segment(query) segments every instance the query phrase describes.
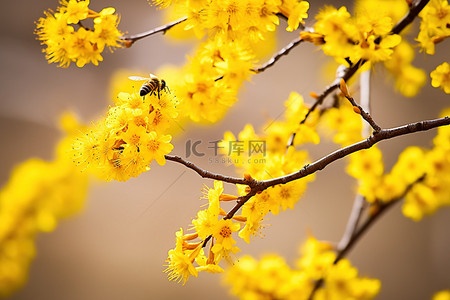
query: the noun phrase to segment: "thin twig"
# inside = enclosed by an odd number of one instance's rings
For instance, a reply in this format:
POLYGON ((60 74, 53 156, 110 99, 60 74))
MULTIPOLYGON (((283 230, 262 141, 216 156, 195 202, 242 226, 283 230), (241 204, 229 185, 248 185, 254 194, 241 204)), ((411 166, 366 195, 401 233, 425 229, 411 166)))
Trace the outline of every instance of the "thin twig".
POLYGON ((222 181, 225 182, 235 184, 241 184, 250 186, 254 185, 254 181, 245 179, 246 178, 237 178, 214 173, 211 172, 203 169, 199 167, 193 163, 186 160, 179 156, 165 155, 165 159, 168 160, 180 163, 193 170, 197 173, 203 178, 205 178, 222 181))
MULTIPOLYGON (((354 201, 350 216, 349 218, 343 235, 337 246, 338 251, 342 250, 347 244, 353 236, 358 226, 359 221, 363 213, 366 206, 366 202, 364 197, 360 194, 357 194, 354 201)), ((361 74, 360 79, 360 98, 361 105, 366 112, 370 112, 370 69, 361 74)), ((367 123, 363 123, 362 136, 368 136, 370 133, 370 129, 367 123)))
MULTIPOLYGON (((415 181, 407 186, 402 194, 388 202, 384 203, 380 201, 376 201, 374 205, 378 206, 373 214, 368 217, 365 221, 354 233, 350 240, 340 249, 338 249, 337 255, 333 263, 333 264, 337 264, 340 260, 346 256, 346 255, 363 235, 374 223, 377 220, 391 207, 392 207, 407 195, 414 185, 424 180, 425 174, 419 178, 415 181)), ((307 300, 312 300, 317 290, 322 286, 324 282, 323 278, 316 282, 307 300)))
POLYGON ((274 65, 283 55, 287 55, 292 49, 304 41, 302 38, 298 37, 293 40, 287 45, 274 55, 265 63, 261 66, 257 68, 250 70, 256 73, 259 73, 264 71, 268 68, 274 65))
MULTIPOLYGON (((328 86, 325 89, 316 99, 316 100, 309 110, 300 124, 304 124, 309 116, 324 100, 329 94, 339 87, 340 79, 342 78, 346 81, 352 77, 360 67, 364 65, 368 61, 361 59, 358 62, 347 68, 343 76, 338 75, 334 81, 328 86)), ((430 0, 418 0, 416 4, 412 6, 408 12, 392 29, 391 34, 399 34, 405 27, 411 23, 423 8, 430 0)), ((292 145, 295 137, 296 133, 294 132, 288 142, 288 147, 292 145)), ((346 67, 342 65, 337 69, 346 67)), ((382 38, 377 38, 378 43, 382 38)))
POLYGON ((150 30, 148 31, 133 35, 125 35, 119 38, 122 40, 127 43, 130 43, 126 46, 128 47, 138 40, 152 35, 161 32, 164 34, 165 32, 174 26, 183 22, 187 20, 187 17, 183 17, 183 18, 158 27, 150 30))
POLYGON ((354 235, 355 232, 358 226, 358 224, 365 207, 365 198, 361 194, 357 194, 355 198, 350 216, 347 223, 345 231, 342 237, 337 246, 337 250, 340 251, 345 248, 348 243, 354 235))
POLYGON ((384 129, 374 133, 366 139, 346 147, 340 149, 333 152, 310 164, 305 165, 303 168, 296 172, 283 176, 267 180, 263 180, 259 181, 254 179, 248 180, 244 178, 237 178, 214 173, 207 171, 184 159, 178 156, 165 155, 165 159, 182 164, 198 173, 201 177, 206 178, 223 181, 228 183, 237 184, 243 184, 251 187, 250 196, 241 199, 231 211, 227 214, 227 218, 231 218, 239 208, 255 194, 275 185, 284 184, 305 177, 323 169, 328 165, 335 161, 358 151, 369 148, 380 141, 416 132, 425 131, 441 126, 450 125, 450 117, 438 118, 440 119, 426 120, 397 127, 388 129, 384 129))
POLYGON ((381 130, 381 127, 375 122, 370 114, 371 113, 366 112, 363 107, 362 107, 358 104, 355 101, 350 95, 345 95, 345 96, 350 102, 353 106, 357 108, 357 113, 361 114, 361 115, 366 122, 373 128, 375 132, 377 132, 381 130))
POLYGON ((422 121, 388 129, 383 129, 379 132, 375 132, 366 139, 335 151, 310 164, 306 165, 298 171, 281 177, 257 182, 257 185, 265 188, 279 184, 285 184, 291 181, 299 179, 321 170, 331 163, 348 155, 355 152, 372 147, 375 144, 381 141, 408 134, 415 132, 426 131, 430 129, 446 125, 450 125, 450 117, 447 116, 443 118, 422 121))

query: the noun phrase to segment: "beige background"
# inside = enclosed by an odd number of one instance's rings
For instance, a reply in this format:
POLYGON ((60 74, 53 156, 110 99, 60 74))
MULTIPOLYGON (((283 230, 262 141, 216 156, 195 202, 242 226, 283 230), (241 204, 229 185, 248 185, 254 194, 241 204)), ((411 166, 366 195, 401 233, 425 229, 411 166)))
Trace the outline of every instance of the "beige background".
MULTIPOLYGON (((192 279, 183 287, 167 280, 162 272, 168 249, 173 248, 175 231, 188 225, 201 204, 198 200, 202 184, 213 184, 179 165, 168 162, 165 168, 154 166, 151 171, 125 183, 98 184, 92 187, 84 211, 75 217, 61 222, 56 231, 37 236, 37 256, 32 264, 28 284, 11 299, 217 299, 229 299, 228 290, 221 287, 221 275, 201 274, 198 279, 192 279), (175 186, 166 188, 177 179, 175 186)), ((106 54, 99 67, 90 65, 82 69, 73 66, 63 69, 47 64, 33 33, 34 23, 42 14, 44 9, 57 7, 56 1, 3 1, 0 15, 0 134, 3 145, 0 149, 0 184, 5 184, 12 166, 33 156, 51 160, 52 150, 60 135, 55 124, 58 114, 69 108, 76 110, 85 121, 92 120, 104 112, 108 105, 108 80, 113 71, 120 68, 137 68, 153 72, 164 63, 183 64, 191 45, 170 43, 160 35, 138 42, 130 49, 119 49, 113 54, 106 54)), ((450 210, 446 208, 418 223, 404 218, 398 205, 381 218, 350 254, 350 258, 361 274, 381 279, 383 286, 379 299, 429 299, 434 291, 450 287, 449 270, 450 237, 448 231, 450 224, 450 210)), ((254 77, 242 90, 239 101, 220 123, 210 126, 191 126, 175 139, 174 154, 185 155, 185 142, 189 139, 207 142, 220 139, 224 131, 231 130, 236 133, 249 121, 259 129, 269 117, 274 118, 283 111, 283 103, 292 89, 306 96, 311 91, 319 91, 328 83, 320 77, 320 65, 327 59, 310 45, 302 45, 265 72, 254 77)), ((344 161, 338 161, 320 172, 295 210, 271 217, 263 239, 257 239, 249 245, 239 242, 243 254, 249 253, 257 256, 269 252, 280 253, 292 265, 297 255, 297 249, 309 230, 320 239, 337 241, 343 232, 353 199, 354 181, 344 173, 344 161)), ((373 115, 384 128, 437 116, 450 99, 442 91, 427 86, 416 99, 406 99, 395 93, 385 72, 378 68, 373 81, 373 115)), ((120 28, 131 33, 139 32, 161 25, 161 14, 143 0, 117 1, 93 1, 91 7, 98 11, 106 6, 115 6, 122 17, 120 28)), ((435 130, 381 143, 388 169, 395 161, 397 156, 406 145, 430 146, 435 130)), ((437 56, 418 55, 417 64, 429 72, 442 62, 450 47, 448 41, 440 45, 437 56)), ((206 158, 199 158, 194 161, 208 170, 234 175, 233 168, 218 164, 210 164, 206 158)), ((312 156, 317 159, 337 147, 326 141, 322 146, 311 147, 312 156)), ((280 32, 278 49, 295 37, 295 33, 280 32)), ((324 1, 314 1, 313 13, 324 1)), ((348 0, 337 3, 348 5, 348 0)))

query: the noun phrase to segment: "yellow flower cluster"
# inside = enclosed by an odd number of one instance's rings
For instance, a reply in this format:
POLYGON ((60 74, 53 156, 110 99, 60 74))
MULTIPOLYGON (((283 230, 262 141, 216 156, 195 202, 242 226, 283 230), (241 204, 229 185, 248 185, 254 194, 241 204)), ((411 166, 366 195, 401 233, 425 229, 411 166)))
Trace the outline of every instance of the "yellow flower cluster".
POLYGON ((74 0, 62 0, 61 5, 55 13, 49 12, 45 12, 46 17, 38 19, 36 33, 41 41, 46 47, 43 51, 46 55, 46 59, 51 63, 59 63, 59 67, 67 67, 74 61, 79 68, 89 63, 96 65, 103 60, 101 54, 104 50, 106 46, 111 47, 121 47, 119 38, 122 34, 117 28, 119 20, 118 15, 114 14, 115 9, 111 7, 105 8, 99 13, 89 9, 89 0, 80 1, 74 0), (87 19, 93 19, 93 29, 87 27, 87 24, 81 23, 87 19))
POLYGON ((435 52, 435 44, 441 42, 450 36, 450 7, 447 0, 431 0, 418 15, 421 18, 420 31, 416 39, 420 44, 421 48, 428 54, 433 55, 435 52))
POLYGON ((236 242, 231 235, 240 229, 240 224, 234 222, 230 219, 225 220, 221 217, 226 214, 220 207, 219 202, 238 198, 230 195, 223 194, 223 183, 220 181, 214 181, 214 189, 205 189, 205 196, 208 200, 209 204, 208 208, 198 212, 197 217, 192 222, 194 233, 190 234, 184 234, 182 229, 176 233, 176 247, 168 251, 167 267, 166 271, 170 280, 182 281, 183 285, 191 275, 197 277, 199 271, 204 271, 212 273, 216 273, 223 272, 223 269, 218 265, 222 258, 229 260, 230 254, 238 252, 239 248, 235 247, 236 242), (203 247, 209 236, 211 240, 211 243, 207 255, 203 252, 203 247), (199 242, 191 242, 198 238, 202 240, 199 242), (198 265, 194 267, 194 262, 198 265))
POLYGON ((154 94, 142 97, 137 93, 119 93, 114 107, 110 107, 106 117, 84 131, 74 142, 72 146, 74 162, 83 168, 95 172, 102 178, 106 180, 112 180, 125 181, 150 169, 149 164, 155 159, 161 166, 165 164, 165 155, 171 152, 173 146, 170 142, 172 137, 166 133, 178 115, 177 99, 169 92, 161 91, 159 96, 154 94))
POLYGON ((70 137, 68 137, 60 143, 56 160, 51 162, 47 162, 40 159, 30 159, 17 166, 13 171, 9 181, 0 192, 0 297, 6 297, 23 285, 27 277, 28 268, 35 254, 34 240, 37 233, 42 232, 48 232, 54 230, 59 219, 69 216, 79 211, 83 206, 87 188, 88 179, 86 174, 81 174, 66 156, 68 149, 70 137))
POLYGON ((159 5, 163 8, 168 6, 173 5, 178 14, 187 16, 187 20, 184 28, 186 30, 193 29, 196 36, 200 38, 206 33, 210 37, 222 40, 246 40, 252 43, 265 38, 266 33, 275 31, 276 27, 279 23, 278 12, 288 18, 288 31, 296 30, 303 20, 308 17, 307 12, 310 4, 306 1, 288 0, 227 0, 223 1, 215 0, 211 1, 201 0, 177 1, 157 0, 153 0, 154 4, 159 5))
POLYGON ((411 63, 414 58, 414 48, 406 41, 402 41, 398 46, 394 48, 392 59, 385 61, 384 65, 389 72, 395 77, 395 88, 406 97, 415 97, 421 88, 425 85, 427 76, 424 70, 414 67, 411 63))
POLYGON ((368 60, 372 62, 384 61, 390 59, 393 52, 393 48, 400 43, 401 39, 400 35, 395 35, 389 34, 394 24, 392 18, 378 10, 360 10, 358 14, 352 17, 345 6, 338 9, 330 6, 327 6, 316 15, 317 22, 314 26, 315 34, 321 35, 323 42, 322 49, 326 55, 334 57, 339 63, 346 64, 350 63, 354 64, 361 59, 368 60))
MULTIPOLYGON (((394 51, 390 59, 384 61, 384 65, 387 69, 395 78, 395 88, 406 97, 414 97, 426 83, 426 74, 424 70, 415 67, 411 64, 414 58, 414 49, 406 40, 402 40, 402 42, 393 48, 394 51)), ((409 8, 408 9, 407 1, 401 0, 384 0, 380 1, 376 0, 361 0, 356 2, 355 11, 355 15, 366 14, 376 14, 379 18, 390 17, 395 24, 405 15, 409 8)))
POLYGON ((173 77, 173 84, 170 86, 179 99, 183 99, 181 111, 195 122, 216 122, 222 118, 227 110, 237 101, 237 92, 242 83, 250 77, 254 56, 250 50, 238 41, 207 41, 200 45, 195 54, 184 68, 171 76, 165 76, 166 79, 173 77))
MULTIPOLYGON (((418 222, 425 215, 432 214, 441 206, 450 205, 450 151, 450 130, 446 127, 438 128, 438 134, 434 140, 434 148, 428 151, 417 147, 408 147, 400 155, 397 162, 389 173, 385 173, 382 153, 376 145, 368 149, 359 151, 350 155, 350 161, 347 167, 347 173, 358 180, 358 192, 365 197, 368 202, 374 204, 391 202, 405 196, 403 211, 404 215, 418 222), (424 175, 424 179, 419 181, 424 175), (412 184, 412 188, 408 190, 412 184)), ((327 109, 322 116, 323 123, 330 129, 335 130, 333 141, 345 147, 361 140, 362 119, 360 115, 355 113, 349 104, 343 102, 340 107, 327 109)), ((442 116, 448 115, 450 111, 445 111, 442 116)))
POLYGON ((296 30, 308 15, 309 3, 305 1, 289 0, 251 0, 239 1, 235 0, 217 1, 180 1, 154 0, 153 3, 163 8, 171 7, 173 16, 187 16, 187 20, 183 22, 184 30, 193 31, 199 39, 206 34, 209 38, 204 42, 200 44, 194 55, 183 69, 173 75, 184 80, 177 80, 173 86, 173 90, 179 98, 183 99, 183 111, 193 122, 215 122, 221 119, 225 113, 237 100, 237 95, 239 88, 250 76, 257 57, 262 50, 273 44, 273 33, 279 23, 279 18, 276 14, 282 13, 288 20, 288 31, 296 30))
MULTIPOLYGON (((319 143, 319 137, 315 129, 319 114, 313 113, 305 124, 299 125, 308 111, 308 107, 303 103, 303 97, 296 93, 291 93, 289 98, 285 103, 286 108, 285 120, 272 120, 267 123, 264 130, 264 135, 258 136, 249 123, 239 134, 237 140, 231 132, 226 132, 220 145, 222 153, 229 157, 232 163, 239 168, 241 173, 245 173, 258 180, 266 180, 287 175, 298 170, 308 162, 308 152, 301 150, 297 150, 293 147, 286 148, 290 138, 295 132, 294 146, 299 146, 308 143, 319 143)), ((314 180, 314 174, 310 176, 265 190, 251 198, 242 208, 242 215, 245 219, 245 225, 238 235, 248 243, 251 237, 260 234, 261 223, 266 215, 270 212, 276 216, 280 210, 293 209, 295 204, 305 192, 308 182, 314 180)), ((240 186, 240 196, 247 194, 246 188, 240 186)))
MULTIPOLYGON (((181 229, 177 234, 176 247, 169 251, 168 266, 169 279, 186 282, 190 275, 197 276, 199 271, 215 272, 224 272, 217 264, 224 258, 230 260, 230 255, 238 252, 239 248, 235 246, 236 242, 233 238, 233 233, 238 231, 238 236, 249 243, 251 237, 259 235, 264 217, 270 212, 275 215, 281 210, 292 209, 306 189, 307 183, 315 178, 311 175, 305 178, 282 185, 275 186, 253 196, 242 207, 241 215, 236 215, 231 219, 225 219, 226 213, 220 204, 226 202, 235 200, 249 193, 249 187, 237 184, 238 196, 223 194, 223 183, 215 180, 214 189, 206 189, 204 193, 209 202, 208 208, 198 212, 196 217, 192 222, 194 233, 185 235, 181 229), (210 238, 211 240, 210 250, 206 256, 202 249, 210 238), (199 238, 200 242, 193 240, 199 238)), ((230 159, 237 166, 250 177, 260 180, 269 179, 286 175, 298 170, 307 163, 308 155, 306 151, 295 150, 293 146, 286 152, 288 141, 291 134, 296 133, 293 145, 300 145, 311 142, 318 143, 319 139, 315 129, 319 113, 313 113, 305 124, 298 125, 308 111, 308 107, 304 105, 302 96, 292 92, 285 104, 287 108, 284 121, 270 121, 266 127, 266 137, 256 135, 251 125, 247 125, 239 135, 237 141, 229 131, 225 135, 225 140, 217 145, 230 159)))
POLYGON ((440 65, 433 71, 430 74, 432 81, 431 83, 433 87, 440 87, 445 93, 450 94, 450 67, 449 63, 445 62, 444 63, 440 65))
POLYGON ((308 299, 317 280, 323 279, 323 286, 317 290, 314 299, 362 299, 366 300, 374 298, 379 292, 381 285, 380 280, 363 277, 359 277, 357 269, 353 267, 347 259, 341 259, 338 263, 334 264, 336 257, 329 243, 318 241, 313 237, 309 237, 301 248, 301 256, 297 262, 297 268, 292 268, 279 256, 274 254, 264 256, 258 261, 249 256, 242 257, 226 272, 225 280, 231 287, 231 292, 242 299, 270 299, 297 300, 308 299))
POLYGON ((405 200, 402 209, 404 215, 419 222, 425 215, 433 214, 439 207, 450 205, 450 138, 450 130, 446 127, 438 128, 438 134, 434 140, 434 148, 428 151, 417 147, 407 147, 400 155, 397 162, 389 173, 384 174, 384 168, 381 151, 375 146, 369 149, 357 152, 351 155, 347 171, 350 175, 357 179, 359 184, 358 192, 365 197, 368 202, 373 203, 379 202, 386 203, 398 199, 405 195, 405 200))

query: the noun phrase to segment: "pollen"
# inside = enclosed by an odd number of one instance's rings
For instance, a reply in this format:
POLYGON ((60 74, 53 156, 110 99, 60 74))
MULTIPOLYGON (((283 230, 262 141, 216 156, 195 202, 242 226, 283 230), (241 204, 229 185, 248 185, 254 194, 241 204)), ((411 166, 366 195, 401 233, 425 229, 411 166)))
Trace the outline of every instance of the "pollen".
POLYGON ((220 235, 224 238, 227 238, 231 236, 232 232, 232 230, 227 226, 223 226, 225 227, 222 227, 220 231, 220 235))

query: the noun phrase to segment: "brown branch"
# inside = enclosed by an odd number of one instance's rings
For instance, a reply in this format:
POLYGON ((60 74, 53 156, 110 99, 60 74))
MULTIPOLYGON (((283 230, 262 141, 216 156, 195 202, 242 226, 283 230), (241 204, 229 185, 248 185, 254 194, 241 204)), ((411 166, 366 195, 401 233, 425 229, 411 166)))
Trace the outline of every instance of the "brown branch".
POLYGON ((179 156, 165 155, 166 160, 172 161, 180 163, 189 168, 193 170, 197 173, 203 178, 218 180, 229 183, 234 184, 241 184, 251 186, 253 186, 255 181, 244 179, 246 178, 237 178, 214 173, 210 172, 199 167, 193 163, 186 160, 179 156))
POLYGON ((428 4, 429 0, 418 0, 420 1, 415 1, 415 3, 410 9, 407 14, 403 17, 403 19, 398 22, 393 28, 391 32, 393 34, 399 34, 405 27, 411 23, 424 7, 428 4))
POLYGON ((125 35, 119 38, 125 42, 127 47, 129 47, 136 41, 154 34, 161 32, 164 34, 168 30, 174 26, 183 22, 187 20, 187 17, 183 17, 183 18, 158 27, 145 32, 133 35, 125 35))
POLYGON ((251 187, 251 191, 246 196, 242 197, 231 211, 227 214, 226 218, 230 218, 255 194, 275 185, 284 184, 305 177, 323 169, 328 165, 335 161, 358 151, 369 148, 380 141, 416 132, 425 131, 441 126, 450 125, 450 117, 445 117, 440 119, 426 120, 389 129, 384 129, 374 133, 366 139, 346 147, 340 149, 333 152, 310 164, 305 165, 303 168, 296 172, 283 176, 267 180, 257 180, 253 179, 237 178, 214 173, 207 171, 184 159, 178 156, 164 155, 167 160, 179 163, 193 170, 203 178, 218 180, 234 184, 242 184, 251 187))
POLYGON ((337 245, 337 250, 340 251, 346 247, 346 246, 353 237, 357 228, 363 212, 366 206, 365 198, 361 194, 357 194, 355 198, 350 216, 347 223, 345 231, 341 239, 337 245))
MULTIPOLYGON (((316 161, 310 164, 306 165, 298 171, 284 176, 268 180, 260 181, 256 180, 248 184, 251 188, 252 197, 255 194, 268 188, 280 184, 284 184, 305 177, 325 168, 329 164, 354 152, 369 148, 380 141, 393 138, 399 136, 416 132, 424 131, 441 126, 450 125, 450 117, 438 118, 440 119, 427 120, 409 124, 389 129, 384 129, 374 133, 366 139, 359 142, 335 151, 316 161)), ((238 202, 234 208, 227 214, 227 218, 232 218, 239 208, 245 204, 251 197, 248 197, 238 202)))
MULTIPOLYGON (((338 248, 337 255, 333 263, 333 264, 337 264, 340 260, 346 256, 346 255, 363 235, 375 222, 377 220, 391 207, 392 207, 402 199, 404 198, 414 185, 424 180, 425 174, 419 178, 415 181, 407 186, 402 194, 388 202, 377 201, 372 205, 377 205, 377 210, 367 218, 363 224, 356 230, 352 236, 348 241, 342 248, 338 248)), ((312 300, 317 290, 322 286, 324 282, 323 278, 316 282, 307 300, 312 300)))
MULTIPOLYGON (((342 76, 338 75, 334 81, 328 86, 325 89, 316 99, 316 100, 309 110, 300 124, 304 124, 309 116, 318 106, 322 104, 325 98, 337 88, 339 87, 340 80, 341 78, 346 81, 352 77, 360 67, 364 65, 368 61, 361 59, 356 63, 347 68, 342 76)), ((418 0, 416 4, 412 6, 408 12, 393 28, 390 34, 399 34, 405 27, 411 23, 429 1, 430 0, 418 0)), ((287 147, 292 146, 296 133, 294 132, 290 137, 287 147)), ((337 69, 346 67, 342 65, 337 69)), ((379 42, 382 38, 378 38, 377 41, 379 42)))
MULTIPOLYGON (((347 244, 353 236, 358 226, 361 217, 366 207, 366 203, 365 199, 361 194, 357 194, 354 201, 350 216, 347 223, 344 233, 341 239, 337 245, 337 250, 339 251, 343 249, 347 244)), ((368 112, 370 112, 370 69, 361 74, 360 79, 360 98, 361 106, 368 112)), ((370 131, 369 126, 365 123, 362 129, 362 136, 366 136, 370 135, 370 131)))
POLYGON ((389 129, 383 129, 374 133, 366 139, 335 151, 316 161, 310 164, 306 165, 298 171, 281 177, 257 182, 256 186, 262 188, 261 190, 265 189, 265 188, 279 184, 285 184, 291 181, 305 177, 321 170, 331 163, 352 153, 369 148, 380 141, 415 132, 424 131, 441 126, 450 125, 450 119, 448 116, 443 118, 422 121, 401 126, 389 129))
POLYGON ((359 113, 368 124, 373 128, 375 132, 377 132, 381 130, 381 128, 373 119, 369 113, 365 111, 365 109, 355 102, 355 100, 349 95, 344 96, 348 99, 355 109, 356 106, 355 112, 359 113))
POLYGON ((274 65, 283 55, 287 55, 292 49, 304 41, 302 38, 298 37, 293 40, 287 45, 274 55, 265 63, 261 66, 257 68, 253 69, 251 69, 252 72, 259 73, 264 71, 268 68, 274 65))

